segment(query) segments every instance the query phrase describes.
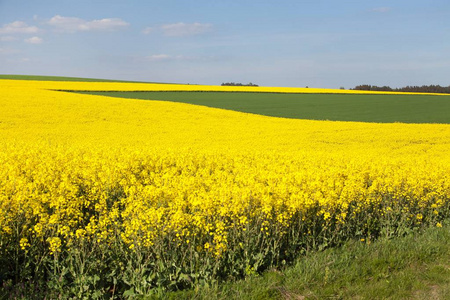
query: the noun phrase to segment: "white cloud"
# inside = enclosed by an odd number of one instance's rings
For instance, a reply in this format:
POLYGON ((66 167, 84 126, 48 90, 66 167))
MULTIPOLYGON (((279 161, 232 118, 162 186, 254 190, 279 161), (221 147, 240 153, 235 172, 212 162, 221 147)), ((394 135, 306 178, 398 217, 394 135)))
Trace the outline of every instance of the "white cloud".
POLYGON ((101 31, 116 30, 129 26, 129 23, 126 22, 121 19, 117 18, 105 18, 105 19, 89 21, 82 27, 86 29, 87 30, 97 30, 101 31))
POLYGON ((150 27, 146 27, 142 32, 144 34, 149 34, 155 31, 155 28, 150 27))
POLYGON ((166 54, 158 54, 154 55, 151 55, 147 57, 150 60, 166 60, 171 58, 171 56, 166 54))
POLYGON ((74 32, 78 30, 82 30, 80 28, 86 21, 83 20, 78 18, 72 17, 63 17, 59 15, 56 15, 47 22, 47 24, 54 26, 59 30, 64 31, 70 31, 74 32))
POLYGON ((24 40, 26 43, 35 44, 41 44, 43 41, 43 39, 39 37, 35 36, 24 40))
POLYGON ((141 32, 144 34, 149 34, 159 30, 163 35, 173 37, 179 37, 197 35, 203 34, 208 32, 212 30, 213 25, 205 23, 194 23, 188 24, 180 22, 179 23, 167 24, 162 25, 157 27, 147 27, 141 32))
POLYGON ((155 54, 153 55, 147 56, 146 59, 148 61, 164 61, 173 60, 179 58, 181 58, 181 56, 173 56, 166 54, 155 54))
POLYGON ((381 13, 385 13, 390 11, 392 9, 389 7, 377 7, 379 8, 374 8, 370 11, 381 13))
POLYGON ((65 17, 58 15, 56 15, 48 21, 47 24, 54 26, 56 30, 66 32, 89 31, 113 31, 121 29, 130 25, 126 22, 119 18, 108 18, 97 20, 88 21, 80 18, 72 17, 65 17))
POLYGON ((195 62, 200 62, 204 61, 207 62, 223 60, 223 58, 212 56, 192 56, 180 55, 158 54, 153 54, 155 55, 151 55, 144 57, 144 61, 158 62, 165 61, 174 61, 195 62))
POLYGON ((169 36, 186 36, 197 35, 205 33, 211 30, 212 28, 212 24, 208 24, 196 23, 188 24, 180 22, 181 23, 168 24, 162 25, 161 28, 163 32, 164 35, 169 36))
POLYGON ((17 21, 7 24, 0 28, 0 34, 28 34, 35 33, 39 31, 38 27, 34 26, 29 26, 24 22, 20 21, 17 21))

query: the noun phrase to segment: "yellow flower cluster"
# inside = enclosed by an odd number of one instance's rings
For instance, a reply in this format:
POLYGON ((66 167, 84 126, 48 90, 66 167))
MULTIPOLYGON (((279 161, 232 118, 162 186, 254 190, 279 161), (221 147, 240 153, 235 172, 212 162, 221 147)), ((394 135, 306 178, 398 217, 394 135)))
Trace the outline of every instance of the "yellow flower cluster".
MULTIPOLYGON (((0 222, 0 234, 5 238, 16 235, 17 247, 28 250, 36 240, 46 243, 50 253, 54 254, 85 239, 107 244, 120 240, 131 249, 138 247, 153 247, 165 238, 220 257, 228 248, 233 236, 250 231, 254 225, 267 236, 276 229, 279 234, 287 232, 294 222, 308 222, 308 218, 319 218, 325 225, 333 223, 344 226, 367 211, 367 218, 404 210, 406 219, 416 222, 426 220, 428 208, 437 216, 449 205, 450 185, 450 126, 442 124, 385 124, 297 120, 267 117, 178 103, 134 100, 68 93, 53 90, 132 90, 181 88, 175 85, 12 81, 0 81, 0 222)), ((185 86, 183 88, 208 90, 213 87, 185 86)))

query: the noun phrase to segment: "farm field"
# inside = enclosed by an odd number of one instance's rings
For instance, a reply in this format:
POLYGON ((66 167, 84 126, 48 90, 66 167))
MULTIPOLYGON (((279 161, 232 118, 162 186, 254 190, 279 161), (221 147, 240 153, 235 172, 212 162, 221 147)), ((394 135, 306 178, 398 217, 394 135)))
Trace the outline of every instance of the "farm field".
MULTIPOLYGON (((21 284, 32 290, 47 291, 50 298, 84 297, 148 295, 252 276, 268 269, 283 267, 311 250, 323 250, 351 240, 367 241, 402 236, 423 227, 441 227, 450 216, 450 124, 393 124, 391 111, 380 119, 357 122, 308 120, 286 115, 291 109, 273 108, 286 119, 260 115, 269 113, 268 103, 289 96, 263 92, 306 93, 330 93, 330 90, 308 89, 219 87, 112 82, 84 82, 0 80, 0 210, 0 281, 10 285, 21 284), (148 101, 74 93, 69 91, 142 91, 148 94, 163 90, 172 91, 166 98, 148 101), (244 96, 251 96, 248 107, 250 114, 237 111, 244 96), (223 91, 253 91, 259 94, 228 93, 223 91), (195 93, 198 89, 223 94, 195 93), (190 91, 188 99, 178 91, 190 91), (257 96, 262 98, 263 106, 256 102, 257 96), (226 93, 231 104, 226 108, 226 93), (218 101, 211 108, 208 101, 218 101)), ((326 97, 332 97, 358 112, 357 105, 367 97, 381 106, 387 97, 400 97, 393 102, 412 101, 411 123, 448 123, 444 113, 449 96, 388 95, 364 93, 368 95, 301 95, 326 107, 326 97), (437 106, 422 115, 416 113, 426 105, 439 100, 442 112, 438 113, 437 106), (346 103, 348 97, 357 97, 346 103)), ((341 110, 339 118, 349 113, 341 110)))
POLYGON ((232 93, 218 92, 79 92, 79 93, 136 99, 172 101, 225 109, 276 117, 321 120, 369 122, 391 123, 395 122, 408 123, 450 123, 450 95, 386 95, 382 96, 378 95, 328 94, 294 94, 272 93, 244 93, 236 92, 232 93))
POLYGON ((26 75, 4 75, 0 74, 0 80, 4 79, 7 80, 22 80, 43 81, 61 81, 90 82, 133 82, 131 81, 112 80, 106 79, 84 78, 74 77, 51 76, 26 75))

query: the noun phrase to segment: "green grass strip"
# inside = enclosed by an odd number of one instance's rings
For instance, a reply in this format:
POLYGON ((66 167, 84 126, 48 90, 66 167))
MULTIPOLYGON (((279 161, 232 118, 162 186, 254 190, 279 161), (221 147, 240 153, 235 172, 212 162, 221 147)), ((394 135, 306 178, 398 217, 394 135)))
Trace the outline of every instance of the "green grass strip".
POLYGON ((321 120, 370 122, 389 123, 397 122, 406 123, 450 123, 450 96, 416 95, 374 95, 334 94, 290 94, 268 93, 236 92, 117 92, 81 92, 80 93, 115 97, 150 100, 160 100, 187 103, 262 115, 287 118, 321 120))
POLYGON ((449 299, 450 291, 450 225, 445 225, 441 228, 434 227, 402 238, 396 238, 388 240, 379 240, 372 243, 357 241, 349 242, 342 247, 328 249, 322 252, 312 252, 301 258, 292 266, 280 271, 275 270, 267 272, 260 276, 254 276, 241 281, 207 287, 200 287, 195 290, 162 294, 158 296, 167 299, 325 299, 449 299))

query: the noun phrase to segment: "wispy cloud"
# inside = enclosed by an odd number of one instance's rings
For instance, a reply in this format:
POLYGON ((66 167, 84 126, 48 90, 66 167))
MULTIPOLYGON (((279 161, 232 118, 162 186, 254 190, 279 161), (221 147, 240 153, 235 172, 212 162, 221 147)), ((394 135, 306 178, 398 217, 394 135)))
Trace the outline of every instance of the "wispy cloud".
POLYGON ((10 23, 0 27, 0 34, 28 34, 37 33, 39 30, 39 28, 35 26, 28 26, 27 23, 20 21, 17 21, 10 23))
POLYGON ((180 23, 165 24, 158 27, 148 27, 143 30, 142 33, 147 34, 154 33, 152 32, 158 31, 162 32, 163 35, 173 37, 182 37, 187 36, 200 35, 211 31, 214 25, 207 23, 197 23, 199 22, 192 23, 188 23, 178 22, 180 23))
POLYGON ((8 42, 17 40, 17 38, 12 36, 0 36, 0 41, 3 42, 8 42))
POLYGON ((43 39, 39 37, 35 36, 24 40, 26 43, 33 44, 39 44, 43 43, 43 39))
POLYGON ((175 55, 161 54, 153 54, 155 55, 150 55, 146 57, 145 58, 146 61, 165 61, 180 60, 185 58, 185 57, 181 55, 173 56, 175 55))
POLYGON ((142 33, 145 34, 149 34, 155 31, 155 28, 150 27, 146 27, 143 31, 142 29, 142 33))
POLYGON ((195 23, 189 24, 183 23, 181 22, 179 23, 162 25, 161 28, 165 36, 186 36, 197 35, 202 34, 208 32, 212 29, 212 25, 210 24, 195 23))
POLYGON ((0 46, 0 54, 3 55, 14 54, 19 53, 19 51, 11 48, 1 48, 0 46))
POLYGON ((393 9, 390 7, 376 7, 378 8, 374 8, 371 10, 372 12, 385 13, 390 11, 393 9))
POLYGON ((227 58, 215 56, 199 56, 181 55, 159 54, 154 54, 142 58, 142 57, 137 59, 137 61, 156 62, 166 62, 175 61, 182 62, 180 61, 187 62, 203 62, 222 61, 227 58))
POLYGON ((53 26, 57 31, 66 32, 89 31, 112 31, 119 30, 126 27, 130 25, 130 24, 119 18, 107 18, 98 20, 94 20, 88 21, 80 18, 74 17, 65 17, 58 15, 53 16, 46 24, 53 26))

